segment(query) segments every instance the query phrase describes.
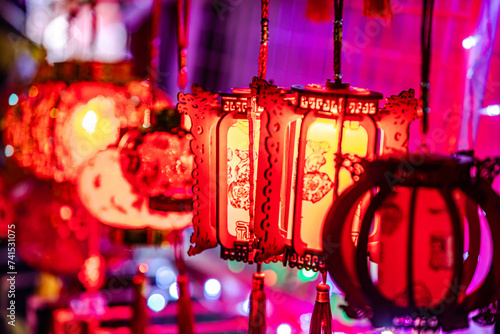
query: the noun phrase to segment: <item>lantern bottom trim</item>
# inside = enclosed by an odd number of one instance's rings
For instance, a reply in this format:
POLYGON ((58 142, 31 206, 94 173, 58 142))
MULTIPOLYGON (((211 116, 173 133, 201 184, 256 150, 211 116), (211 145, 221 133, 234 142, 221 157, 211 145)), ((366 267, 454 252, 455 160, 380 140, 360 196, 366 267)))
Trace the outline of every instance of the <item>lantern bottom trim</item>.
POLYGON ((316 272, 319 271, 322 273, 325 272, 325 263, 323 255, 314 253, 308 252, 304 255, 299 255, 292 249, 287 247, 286 251, 283 258, 283 262, 286 267, 287 263, 290 268, 295 268, 296 266, 299 270, 301 269, 312 270, 316 272))

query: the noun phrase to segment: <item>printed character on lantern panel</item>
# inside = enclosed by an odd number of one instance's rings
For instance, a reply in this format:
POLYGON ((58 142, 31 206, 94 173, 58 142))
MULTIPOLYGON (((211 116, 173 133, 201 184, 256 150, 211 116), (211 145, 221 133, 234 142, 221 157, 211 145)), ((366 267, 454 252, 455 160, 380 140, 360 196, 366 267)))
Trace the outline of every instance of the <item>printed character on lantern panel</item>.
MULTIPOLYGON (((249 212, 250 204, 250 175, 249 132, 249 121, 246 119, 237 118, 242 117, 235 112, 225 115, 221 120, 218 126, 218 137, 220 142, 218 146, 219 158, 219 171, 227 170, 227 182, 220 184, 219 185, 218 233, 219 240, 223 247, 231 249, 235 248, 234 242, 249 242, 253 237, 253 228, 250 224, 250 216, 249 212)), ((258 137, 256 137, 254 143, 254 152, 258 152, 258 137)), ((255 171, 257 171, 257 154, 254 153, 254 161, 255 171)), ((255 133, 259 132, 260 123, 257 120, 255 128, 255 133)), ((255 179, 256 173, 253 174, 255 179)))
MULTIPOLYGON (((338 122, 334 119, 318 118, 311 125, 307 131, 307 138, 304 156, 303 170, 299 165, 299 176, 302 180, 301 202, 296 210, 295 222, 300 223, 300 229, 294 229, 300 232, 300 241, 294 243, 294 249, 299 255, 303 255, 305 251, 322 252, 322 231, 325 218, 335 196, 333 189, 335 188, 335 160, 338 144, 338 122)), ((341 154, 348 154, 359 157, 372 157, 375 151, 375 135, 376 131, 373 121, 369 118, 362 119, 355 117, 351 120, 346 117, 343 128, 342 150, 341 154)), ((338 189, 339 193, 353 183, 352 175, 344 166, 339 169, 339 182, 338 189)))
MULTIPOLYGON (((297 188, 299 192, 297 195, 296 202, 301 201, 301 212, 299 217, 301 221, 300 228, 300 240, 306 244, 305 246, 309 249, 321 250, 321 237, 318 232, 317 228, 324 217, 334 197, 332 189, 335 178, 335 167, 334 156, 337 146, 337 122, 333 119, 318 119, 308 128, 305 144, 305 148, 300 147, 304 152, 304 162, 299 155, 298 177, 303 182, 297 182, 297 188)), ((294 246, 299 255, 303 255, 304 248, 301 253, 297 249, 295 241, 294 246)), ((298 208, 296 208, 296 214, 295 221, 298 220, 297 214, 298 208)))
POLYGON ((413 189, 399 187, 395 187, 395 193, 387 197, 377 212, 374 219, 380 219, 380 252, 377 285, 383 295, 390 299, 394 299, 397 305, 403 307, 409 306, 408 286, 407 285, 408 265, 413 265, 414 299, 417 307, 430 307, 443 298, 451 283, 453 261, 452 257, 453 253, 452 226, 451 220, 447 210, 445 201, 437 190, 423 188, 419 188, 415 196, 415 207, 420 208, 414 212, 414 227, 411 236, 413 240, 413 258, 411 264, 407 263, 408 256, 409 222, 413 189))

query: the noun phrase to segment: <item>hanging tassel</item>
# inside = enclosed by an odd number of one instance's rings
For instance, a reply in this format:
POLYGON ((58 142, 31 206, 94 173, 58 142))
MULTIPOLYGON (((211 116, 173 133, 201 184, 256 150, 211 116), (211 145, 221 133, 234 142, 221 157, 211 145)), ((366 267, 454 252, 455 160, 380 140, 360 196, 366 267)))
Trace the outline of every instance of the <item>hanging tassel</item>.
POLYGON ((264 289, 264 284, 265 274, 260 271, 260 265, 258 265, 258 269, 256 273, 253 274, 252 283, 252 291, 250 296, 249 307, 249 334, 265 334, 266 330, 266 299, 264 289))
POLYGON ((330 304, 330 296, 329 292, 330 288, 327 284, 324 283, 326 276, 322 282, 317 285, 317 290, 316 301, 312 315, 311 319, 310 328, 310 334, 332 334, 332 316, 330 304))
POLYGON ((189 289, 189 278, 185 275, 178 275, 177 280, 179 291, 179 298, 177 302, 178 323, 179 333, 188 334, 194 334, 194 316, 189 289))
POLYGON ((392 11, 391 4, 390 0, 364 0, 364 4, 363 15, 367 17, 379 17, 389 22, 392 18, 392 11))

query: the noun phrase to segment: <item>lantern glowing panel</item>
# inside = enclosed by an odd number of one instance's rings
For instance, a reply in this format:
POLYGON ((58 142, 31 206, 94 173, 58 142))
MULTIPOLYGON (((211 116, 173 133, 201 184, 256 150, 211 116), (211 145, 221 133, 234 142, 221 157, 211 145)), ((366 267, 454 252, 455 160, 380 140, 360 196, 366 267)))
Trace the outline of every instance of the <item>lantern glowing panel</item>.
MULTIPOLYGON (((21 166, 28 167, 40 178, 52 178, 59 182, 74 181, 80 165, 101 150, 118 142, 121 129, 137 128, 142 125, 147 115, 151 114, 152 98, 150 83, 136 81, 130 76, 131 64, 126 63, 114 64, 84 63, 61 63, 48 70, 49 74, 41 72, 39 81, 34 84, 25 95, 21 95, 20 101, 7 110, 4 123, 4 141, 15 149, 13 156, 21 166)), ((167 108, 172 105, 167 95, 155 91, 155 109, 167 108)))
POLYGON ((434 328, 441 326, 446 331, 468 327, 468 312, 486 306, 498 299, 500 249, 497 245, 500 231, 496 223, 500 218, 500 199, 486 179, 473 174, 481 175, 481 163, 477 163, 468 158, 457 159, 415 156, 402 156, 400 159, 377 160, 367 164, 360 181, 339 197, 330 210, 324 228, 323 238, 333 244, 341 245, 330 249, 326 262, 328 270, 339 287, 345 292, 348 312, 355 317, 370 314, 372 324, 377 327, 384 326, 412 327, 419 325, 413 321, 418 318, 434 328), (354 243, 351 234, 355 209, 361 198, 371 193, 375 195, 366 209, 360 215, 359 237, 354 243), (371 230, 376 230, 378 247, 369 247, 371 230), (479 266, 478 258, 480 253, 482 258, 489 260, 479 266), (375 280, 371 266, 377 262, 375 280), (483 209, 486 214, 481 218, 483 209), (488 244, 487 250, 481 249, 488 244), (409 323, 403 319, 409 318, 409 323))

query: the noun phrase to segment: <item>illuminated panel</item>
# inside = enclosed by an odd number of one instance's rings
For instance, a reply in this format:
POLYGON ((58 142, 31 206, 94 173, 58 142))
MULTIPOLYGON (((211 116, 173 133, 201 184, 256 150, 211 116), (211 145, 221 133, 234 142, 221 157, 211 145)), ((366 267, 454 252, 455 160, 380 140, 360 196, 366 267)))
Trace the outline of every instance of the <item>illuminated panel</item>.
POLYGON ((436 301, 442 300, 451 285, 453 262, 453 244, 452 221, 445 202, 439 191, 435 189, 419 188, 416 194, 416 198, 414 218, 415 227, 412 235, 414 248, 412 262, 408 264, 408 247, 407 247, 411 197, 413 189, 399 187, 395 187, 395 193, 387 198, 380 207, 376 215, 380 220, 381 231, 380 238, 380 254, 377 287, 385 297, 394 300, 397 305, 403 307, 408 306, 408 290, 406 285, 408 265, 413 266, 413 290, 416 307, 432 307, 436 301))

